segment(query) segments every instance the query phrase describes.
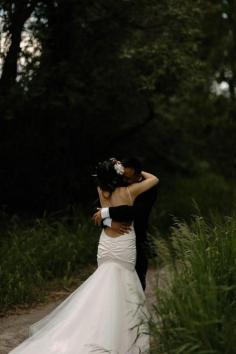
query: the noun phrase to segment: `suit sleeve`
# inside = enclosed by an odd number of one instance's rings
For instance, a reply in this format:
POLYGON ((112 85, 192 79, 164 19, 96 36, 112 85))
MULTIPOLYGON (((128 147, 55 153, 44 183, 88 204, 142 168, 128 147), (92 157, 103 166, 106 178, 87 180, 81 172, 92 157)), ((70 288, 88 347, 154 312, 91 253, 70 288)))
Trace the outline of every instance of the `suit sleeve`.
POLYGON ((110 217, 114 220, 120 222, 131 222, 134 218, 134 208, 135 207, 126 205, 123 205, 115 207, 110 207, 109 210, 110 217))

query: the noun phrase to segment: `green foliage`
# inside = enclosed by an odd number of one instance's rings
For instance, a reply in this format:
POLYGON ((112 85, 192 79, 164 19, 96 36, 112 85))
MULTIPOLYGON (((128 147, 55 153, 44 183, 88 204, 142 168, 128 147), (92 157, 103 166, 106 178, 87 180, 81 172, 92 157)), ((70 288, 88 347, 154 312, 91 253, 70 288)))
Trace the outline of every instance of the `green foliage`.
POLYGON ((6 309, 11 305, 34 301, 42 297, 46 283, 55 279, 66 279, 74 273, 80 273, 82 268, 89 263, 95 263, 96 247, 98 240, 98 231, 86 218, 80 209, 74 209, 74 213, 70 216, 59 217, 46 216, 32 220, 24 226, 17 218, 9 220, 8 228, 4 232, 0 241, 0 281, 1 285, 0 294, 0 310, 6 309))
POLYGON ((171 246, 161 239, 158 243, 159 256, 168 267, 169 271, 168 279, 165 287, 157 291, 157 304, 155 310, 159 322, 152 323, 152 332, 156 342, 154 353, 165 353, 212 354, 233 353, 236 345, 236 300, 236 237, 236 217, 223 219, 215 218, 211 224, 206 223, 203 218, 197 216, 189 227, 186 223, 178 223, 173 227, 171 237, 171 246))
POLYGON ((158 198, 156 204, 152 217, 152 225, 159 228, 164 233, 168 232, 168 228, 173 224, 175 218, 182 220, 190 221, 191 217, 194 215, 201 215, 205 217, 209 220, 212 214, 226 215, 231 216, 236 207, 235 202, 235 188, 234 181, 230 181, 219 175, 213 174, 206 169, 206 171, 201 173, 197 172, 195 176, 184 176, 178 175, 170 177, 166 176, 160 177, 160 182, 158 198))

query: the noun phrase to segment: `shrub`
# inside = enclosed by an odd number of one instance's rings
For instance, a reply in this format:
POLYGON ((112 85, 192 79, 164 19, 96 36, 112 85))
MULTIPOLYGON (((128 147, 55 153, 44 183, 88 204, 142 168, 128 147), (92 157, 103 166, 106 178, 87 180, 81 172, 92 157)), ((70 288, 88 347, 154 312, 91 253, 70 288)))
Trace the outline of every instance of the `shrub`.
POLYGON ((168 263, 170 272, 166 287, 157 290, 157 304, 155 308, 155 314, 159 320, 152 323, 151 327, 153 336, 156 339, 154 353, 171 354, 191 354, 195 353, 202 354, 225 353, 232 354, 236 347, 236 218, 226 218, 222 221, 216 220, 210 224, 201 217, 196 217, 189 226, 185 223, 176 224, 172 229, 171 244, 163 240, 158 241, 159 256, 166 265, 168 263))
POLYGON ((72 215, 60 217, 50 216, 45 215, 41 218, 37 218, 26 223, 15 217, 10 222, 7 229, 1 237, 0 242, 0 310, 5 309, 14 304, 18 304, 33 301, 41 298, 44 286, 47 282, 57 278, 65 278, 74 273, 79 273, 82 267, 89 263, 96 261, 96 247, 98 240, 99 230, 95 228, 85 215, 78 209, 74 209, 72 215))

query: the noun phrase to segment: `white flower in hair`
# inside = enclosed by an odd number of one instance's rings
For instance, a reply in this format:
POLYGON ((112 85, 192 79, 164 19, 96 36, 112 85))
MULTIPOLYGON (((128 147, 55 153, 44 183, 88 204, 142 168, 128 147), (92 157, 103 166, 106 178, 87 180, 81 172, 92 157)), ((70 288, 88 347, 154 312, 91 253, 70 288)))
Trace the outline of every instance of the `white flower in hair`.
POLYGON ((122 164, 120 164, 122 163, 118 161, 114 164, 114 168, 117 174, 122 175, 124 174, 124 168, 122 164))

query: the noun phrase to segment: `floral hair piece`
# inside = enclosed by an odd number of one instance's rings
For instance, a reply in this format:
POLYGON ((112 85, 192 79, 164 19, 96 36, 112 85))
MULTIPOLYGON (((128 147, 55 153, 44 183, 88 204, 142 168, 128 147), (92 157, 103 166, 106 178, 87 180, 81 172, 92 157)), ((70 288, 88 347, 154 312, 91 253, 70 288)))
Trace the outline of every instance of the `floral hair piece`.
POLYGON ((116 161, 114 165, 114 168, 117 174, 122 175, 124 174, 124 167, 121 163, 120 161, 116 161))

